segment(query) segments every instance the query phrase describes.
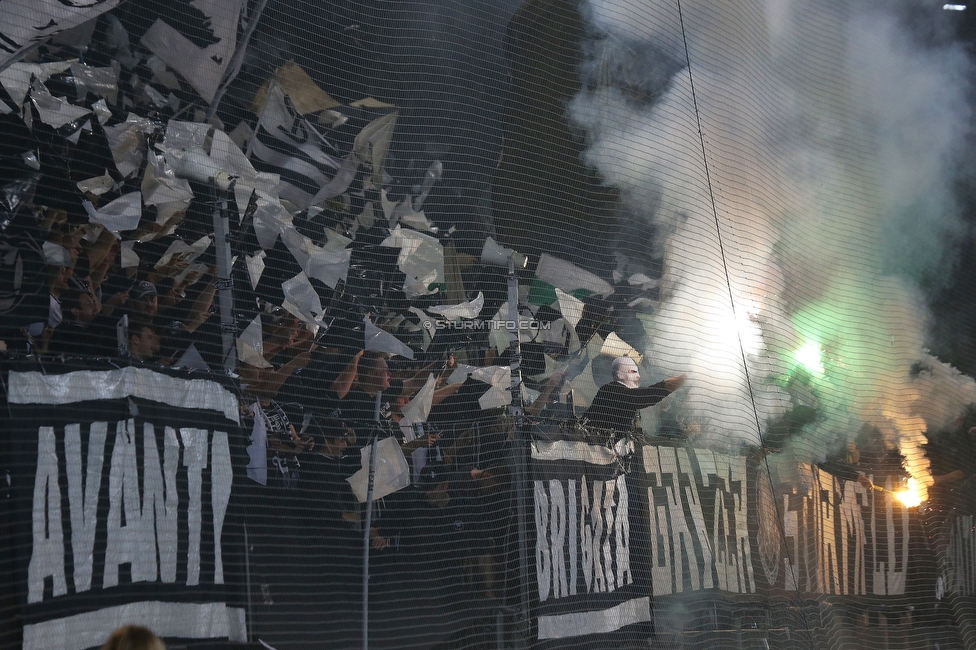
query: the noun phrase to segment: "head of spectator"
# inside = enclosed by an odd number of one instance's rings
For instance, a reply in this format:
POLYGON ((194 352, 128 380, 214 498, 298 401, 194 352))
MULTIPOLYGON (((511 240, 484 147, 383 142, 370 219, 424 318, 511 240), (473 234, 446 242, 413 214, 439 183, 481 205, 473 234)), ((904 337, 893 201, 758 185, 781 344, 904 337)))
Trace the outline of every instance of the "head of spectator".
POLYGON ((159 306, 157 289, 153 283, 146 281, 140 281, 130 290, 131 312, 145 315, 149 317, 155 316, 158 311, 159 306))
POLYGON ((437 508, 444 508, 451 502, 450 489, 450 478, 446 464, 437 462, 425 465, 420 474, 419 485, 430 505, 437 508))
POLYGON ((128 336, 130 354, 136 359, 143 362, 152 360, 160 352, 160 340, 152 320, 141 318, 132 318, 129 323, 128 336))
POLYGON ((385 354, 377 351, 367 350, 362 356, 358 364, 357 381, 358 386, 369 396, 374 396, 379 392, 389 389, 391 377, 385 354))
POLYGON ((317 418, 313 416, 309 430, 314 436, 317 451, 323 455, 334 458, 340 457, 348 447, 356 442, 356 435, 354 430, 346 426, 344 422, 336 418, 317 418))
POLYGON ((301 338, 302 322, 292 314, 280 308, 276 308, 272 313, 267 315, 263 321, 264 337, 263 345, 265 354, 270 358, 282 351, 296 345, 301 338))
POLYGON ((410 402, 411 397, 404 386, 404 382, 400 379, 391 379, 388 386, 384 391, 384 398, 388 398, 389 402, 395 407, 396 414, 399 414, 401 408, 410 402))
POLYGON ((95 318, 101 310, 101 306, 96 298, 87 285, 76 277, 72 276, 68 284, 68 290, 64 296, 62 308, 63 313, 69 316, 72 322, 82 327, 87 327, 95 318))
POLYGON ((100 650, 166 650, 166 646, 160 638, 147 628, 135 625, 128 625, 116 629, 100 650))
POLYGON ((56 263, 47 265, 48 273, 49 286, 51 293, 58 296, 69 287, 69 278, 74 274, 73 265, 68 258, 56 263))
POLYGON ((614 380, 631 389, 638 388, 640 379, 640 373, 636 363, 633 359, 627 356, 623 356, 615 359, 611 365, 611 369, 614 380))

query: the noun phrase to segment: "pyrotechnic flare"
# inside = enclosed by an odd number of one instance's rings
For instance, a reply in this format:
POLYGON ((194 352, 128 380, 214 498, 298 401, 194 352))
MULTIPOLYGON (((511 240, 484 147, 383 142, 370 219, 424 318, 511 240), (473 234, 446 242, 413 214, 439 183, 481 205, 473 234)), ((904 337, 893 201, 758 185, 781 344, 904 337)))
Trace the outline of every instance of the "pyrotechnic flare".
POLYGON ((878 6, 828 0, 801 2, 687 2, 592 0, 585 6, 592 38, 586 45, 585 88, 571 103, 571 115, 590 138, 585 157, 621 195, 629 213, 654 225, 661 238, 653 244, 664 261, 660 306, 648 318, 646 354, 663 376, 689 370, 689 389, 683 405, 709 423, 704 436, 714 445, 759 444, 768 423, 802 403, 818 415, 791 444, 801 460, 817 461, 855 436, 864 422, 880 429, 888 446, 900 450, 921 499, 932 479, 922 450, 926 431, 940 426, 976 398, 976 384, 928 355, 924 347, 927 313, 916 286, 947 269, 946 237, 962 231, 951 189, 953 162, 959 159, 969 117, 965 80, 970 64, 961 49, 940 46, 912 47, 912 36, 878 6), (925 377, 908 372, 921 359, 933 370, 925 377))

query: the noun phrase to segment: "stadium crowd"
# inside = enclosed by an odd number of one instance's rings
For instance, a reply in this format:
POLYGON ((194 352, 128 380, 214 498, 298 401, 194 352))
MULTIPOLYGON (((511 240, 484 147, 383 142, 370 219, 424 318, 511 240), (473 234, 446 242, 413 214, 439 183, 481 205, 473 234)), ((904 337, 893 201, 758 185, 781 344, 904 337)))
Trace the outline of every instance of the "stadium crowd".
MULTIPOLYGON (((73 50, 44 47, 20 65, 22 84, 4 84, 5 113, 0 116, 0 345, 6 354, 62 363, 98 359, 185 372, 230 374, 236 380, 249 453, 251 524, 271 568, 284 549, 306 549, 302 562, 287 564, 296 575, 277 579, 281 586, 319 579, 338 606, 352 606, 360 587, 363 535, 382 562, 428 567, 451 563, 487 602, 499 597, 512 544, 511 453, 522 406, 528 418, 630 431, 636 411, 654 404, 681 385, 681 377, 638 390, 638 364, 643 328, 634 313, 657 301, 657 279, 622 262, 611 283, 567 261, 547 258, 510 272, 496 242, 462 236, 460 229, 430 221, 421 208, 442 170, 433 165, 421 184, 398 184, 384 169, 383 129, 392 128, 394 109, 380 102, 293 114, 294 122, 334 144, 335 176, 350 171, 342 188, 316 201, 323 187, 290 177, 287 166, 261 165, 254 141, 271 108, 243 111, 235 125, 208 116, 190 88, 133 45, 124 66, 119 66, 120 45, 99 32, 88 50, 87 62, 64 65, 73 50), (398 469, 365 525, 361 449, 394 439, 385 460, 398 469), (508 317, 509 281, 519 297, 518 324, 508 317), (216 233, 219 220, 230 223, 227 252, 216 233), (513 361, 522 383, 512 404, 513 361), (225 252, 231 263, 226 274, 219 269, 225 252), (236 343, 224 345, 229 330, 236 343)), ((974 428, 968 419, 930 448, 940 486, 969 485, 974 428)), ((862 467, 901 463, 866 433, 833 470, 863 477, 862 467)), ((679 439, 693 436, 699 423, 663 414, 658 433, 679 439)), ((267 603, 287 598, 262 577, 267 603)))

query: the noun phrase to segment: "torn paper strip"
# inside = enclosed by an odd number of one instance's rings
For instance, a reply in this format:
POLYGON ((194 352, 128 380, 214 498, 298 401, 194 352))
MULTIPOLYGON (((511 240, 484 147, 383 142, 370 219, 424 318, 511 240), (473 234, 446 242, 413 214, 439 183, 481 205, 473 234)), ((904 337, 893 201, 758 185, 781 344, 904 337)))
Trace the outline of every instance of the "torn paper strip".
POLYGON ((560 312, 569 324, 575 329, 582 317, 584 306, 582 301, 556 287, 555 292, 557 299, 560 312))
POLYGON ((313 326, 322 325, 319 321, 323 312, 320 299, 304 272, 302 272, 281 284, 285 299, 281 306, 306 323, 313 326))
POLYGON ((263 334, 260 315, 258 315, 245 329, 237 340, 237 354, 240 361, 259 368, 269 368, 273 366, 265 359, 263 351, 263 334))
POLYGON ((448 384, 460 383, 469 378, 489 384, 490 389, 479 398, 479 404, 483 410, 500 407, 511 403, 511 368, 507 366, 494 366, 480 367, 463 364, 459 364, 448 380, 448 384))
POLYGON ((155 268, 160 268, 168 264, 173 257, 178 255, 183 256, 185 262, 189 263, 193 261, 209 248, 212 241, 209 236, 204 235, 191 245, 186 244, 183 240, 179 239, 174 240, 155 264, 155 268))
POLYGON ((31 90, 31 101, 38 114, 38 116, 42 122, 56 129, 91 115, 91 110, 73 105, 61 98, 53 97, 43 84, 35 83, 31 90))
POLYGON ((154 125, 152 121, 134 114, 130 113, 125 122, 111 126, 105 127, 106 136, 118 171, 126 178, 141 168, 146 149, 145 134, 153 132, 154 125))
POLYGON ((536 277, 566 292, 570 292, 580 288, 601 295, 608 295, 613 293, 613 288, 609 283, 592 273, 574 265, 567 261, 543 253, 537 266, 536 277))
POLYGON ((254 256, 245 256, 245 261, 252 287, 255 291, 265 268, 265 263, 266 251, 260 250, 254 256))
POLYGON ((292 225, 285 228, 281 234, 282 240, 300 266, 302 267, 308 277, 318 279, 334 289, 339 281, 343 281, 347 278, 351 255, 351 250, 330 251, 317 246, 307 237, 300 234, 292 225))
POLYGON ((193 0, 193 13, 188 12, 174 21, 182 30, 161 19, 157 20, 143 36, 141 40, 142 45, 152 52, 187 80, 207 103, 212 101, 235 50, 238 18, 243 0, 193 0), (189 19, 197 20, 196 24, 186 24, 189 19))
POLYGON ((633 359, 638 363, 642 362, 643 356, 627 343, 620 338, 616 333, 611 332, 601 346, 600 354, 604 356, 617 357, 627 356, 633 359))
POLYGON ((410 425, 418 423, 426 422, 430 412, 436 383, 435 377, 431 373, 424 385, 411 401, 402 407, 401 410, 403 417, 400 422, 401 425, 410 425))
POLYGON ((141 187, 145 204, 150 205, 155 205, 178 202, 182 202, 188 205, 194 196, 187 180, 181 178, 177 178, 164 157, 151 151, 147 152, 147 163, 141 187))
POLYGON ((257 170, 281 173, 280 198, 286 200, 302 210, 315 203, 313 199, 323 188, 329 185, 340 166, 340 162, 326 152, 328 144, 317 130, 298 112, 277 83, 271 83, 255 132, 248 144, 248 155, 257 170))
MULTIPOLYGON (((375 445, 377 451, 374 466, 374 474, 373 499, 380 499, 396 491, 409 486, 409 467, 396 438, 390 437, 379 441, 375 445)), ((363 503, 367 500, 368 490, 370 456, 374 445, 368 445, 361 450, 361 469, 347 479, 359 502, 363 503)))
POLYGON ((0 64, 16 57, 39 42, 43 42, 49 37, 82 24, 114 8, 119 4, 119 0, 3 0, 0 4, 0 40, 4 47, 0 50, 0 64))
POLYGON ((118 73, 113 67, 93 67, 80 63, 72 63, 70 69, 75 82, 78 101, 85 100, 89 92, 97 97, 106 99, 113 104, 117 104, 118 80, 118 73))
MULTIPOLYGON (((382 184, 383 165, 392 139, 397 113, 393 112, 372 121, 356 136, 352 150, 342 161, 337 171, 331 180, 317 191, 310 204, 317 205, 346 191, 358 172, 360 164, 370 160, 373 172, 371 178, 373 183, 378 186, 382 184)), ((368 185, 370 181, 364 181, 364 185, 368 185)))
POLYGON ((381 244, 382 246, 399 247, 398 267, 408 276, 403 289, 408 299, 437 292, 430 288, 430 284, 444 282, 444 254, 442 245, 433 237, 397 226, 381 244))
MULTIPOLYGON (((46 63, 27 63, 21 62, 15 63, 0 72, 0 83, 10 96, 17 107, 22 106, 29 90, 33 79, 41 83, 45 82, 52 75, 58 74, 70 68, 74 60, 69 61, 46 63)), ((0 102, 0 113, 10 113, 12 109, 3 102, 0 102)), ((0 7, 7 6, 0 3, 0 7)))
POLYGON ((76 185, 83 193, 90 194, 94 196, 100 196, 110 191, 115 189, 115 181, 109 174, 95 177, 79 181, 76 185))
POLYGON ((137 268, 140 262, 140 258, 133 248, 136 242, 135 240, 127 240, 120 243, 120 264, 123 269, 128 268, 137 268))
POLYGON ((340 104, 319 87, 303 68, 293 61, 288 61, 279 68, 271 79, 262 84, 255 95, 251 107, 251 111, 258 115, 266 101, 269 88, 272 82, 277 83, 285 94, 289 96, 297 111, 302 114, 307 114, 338 107, 340 104))
POLYGON ((121 232, 136 229, 142 216, 141 193, 137 191, 129 193, 96 210, 88 200, 82 203, 91 221, 102 225, 117 236, 121 232))
POLYGON ((368 316, 364 317, 365 329, 365 349, 388 353, 392 355, 399 355, 410 359, 414 359, 414 353, 412 349, 394 336, 376 326, 370 321, 368 316))
POLYGON ((465 319, 474 319, 479 316, 484 306, 484 297, 483 293, 479 291, 475 299, 455 305, 439 305, 428 308, 430 312, 439 314, 448 320, 465 319))

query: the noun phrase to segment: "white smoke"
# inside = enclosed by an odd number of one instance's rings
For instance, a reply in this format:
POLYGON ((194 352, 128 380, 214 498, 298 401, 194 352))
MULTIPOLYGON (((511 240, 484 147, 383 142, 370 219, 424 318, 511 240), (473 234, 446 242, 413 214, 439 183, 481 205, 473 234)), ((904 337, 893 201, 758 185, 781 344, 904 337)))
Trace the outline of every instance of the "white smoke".
POLYGON ((858 433, 861 423, 875 424, 908 459, 912 473, 926 478, 927 466, 919 450, 925 431, 942 425, 963 406, 976 400, 976 383, 927 355, 924 346, 928 316, 914 283, 937 284, 951 261, 951 242, 962 230, 951 188, 953 163, 959 156, 969 119, 965 80, 970 64, 960 47, 918 46, 893 17, 870 5, 830 0, 747 2, 681 2, 681 16, 672 2, 591 0, 584 10, 593 36, 584 68, 589 83, 570 105, 570 116, 588 135, 585 160, 620 190, 629 212, 658 226, 665 268, 661 307, 653 314, 646 353, 665 375, 689 371, 686 405, 706 418, 712 442, 757 444, 766 423, 802 401, 787 379, 806 375, 821 416, 794 445, 805 458, 816 459, 858 433), (801 349, 816 357, 800 375, 801 349), (677 70, 664 87, 660 70, 677 70), (928 373, 909 372, 922 359, 928 373), (641 66, 625 59, 642 56, 641 66))

